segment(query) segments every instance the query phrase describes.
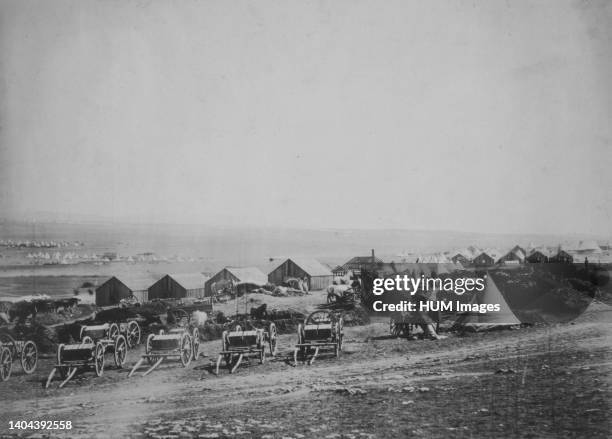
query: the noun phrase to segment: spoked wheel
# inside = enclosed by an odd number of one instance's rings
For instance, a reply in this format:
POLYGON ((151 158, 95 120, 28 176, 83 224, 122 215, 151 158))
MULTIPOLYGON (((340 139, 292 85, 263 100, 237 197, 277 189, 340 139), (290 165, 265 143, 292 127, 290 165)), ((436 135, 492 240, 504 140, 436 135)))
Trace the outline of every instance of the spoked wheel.
POLYGON ((270 355, 275 358, 277 351, 277 331, 275 323, 271 323, 269 329, 269 341, 270 355))
POLYGON ((116 339, 114 345, 114 357, 115 367, 122 368, 126 361, 127 353, 127 343, 126 339, 123 335, 119 335, 116 339))
POLYGON ((127 345, 129 349, 133 348, 139 344, 141 340, 141 330, 139 324, 135 321, 130 321, 128 325, 127 332, 127 345))
POLYGON ((101 342, 95 344, 94 359, 95 372, 98 377, 102 375, 104 370, 104 347, 101 342))
POLYGON ((180 344, 180 359, 183 366, 186 367, 190 364, 193 355, 192 342, 191 338, 188 334, 184 334, 181 339, 180 344))
POLYGON ((119 335, 119 328, 117 324, 113 323, 112 323, 109 328, 109 337, 112 341, 113 340, 119 335))
POLYGON ((20 360, 23 369, 26 374, 30 374, 34 372, 36 368, 37 364, 38 356, 38 352, 36 344, 33 341, 29 340, 25 342, 25 343, 22 349, 20 360))
POLYGON ((191 335, 192 339, 192 358, 194 361, 198 359, 199 355, 200 337, 198 328, 194 328, 191 335))
POLYGON ((12 367, 12 357, 10 349, 7 347, 2 346, 0 349, 0 381, 7 381, 11 375, 12 367))
POLYGON ((152 351, 152 339, 156 336, 153 334, 149 334, 147 338, 145 348, 145 352, 147 355, 147 362, 151 365, 152 365, 157 361, 157 357, 151 357, 149 356, 152 351))
POLYGON ((399 324, 392 318, 390 321, 390 334, 395 337, 400 337, 402 331, 401 328, 400 324, 399 324))
POLYGON ((0 344, 1 344, 6 348, 10 350, 11 358, 17 358, 17 346, 14 338, 9 334, 5 332, 1 332, 0 335, 0 344))

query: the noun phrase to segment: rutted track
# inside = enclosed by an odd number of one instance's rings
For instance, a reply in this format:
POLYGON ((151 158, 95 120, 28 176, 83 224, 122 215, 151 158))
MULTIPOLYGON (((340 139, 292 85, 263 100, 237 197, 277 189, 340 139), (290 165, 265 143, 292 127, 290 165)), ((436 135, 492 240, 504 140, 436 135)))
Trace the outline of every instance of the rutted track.
MULTIPOLYGON (((219 348, 219 342, 202 343, 202 348, 208 356, 186 369, 170 362, 146 377, 137 376, 127 380, 127 370, 107 370, 103 377, 95 379, 88 373, 61 389, 43 390, 40 385, 41 371, 36 378, 14 377, 1 388, 10 387, 1 398, 13 401, 0 416, 1 432, 7 433, 8 420, 71 420, 76 428, 64 435, 72 437, 170 436, 197 437, 262 437, 306 437, 347 433, 347 424, 356 427, 346 437, 389 437, 390 433, 448 437, 479 436, 473 428, 486 428, 488 435, 504 436, 510 427, 499 421, 505 414, 495 412, 495 407, 507 404, 519 392, 526 401, 534 401, 550 390, 524 388, 505 394, 500 390, 524 380, 545 383, 545 379, 562 380, 565 386, 576 384, 575 395, 596 390, 604 401, 610 400, 612 313, 607 311, 575 324, 496 332, 465 337, 452 336, 440 341, 409 341, 384 337, 388 326, 380 323, 345 329, 346 338, 345 351, 340 359, 318 359, 313 366, 292 367, 289 363, 295 336, 279 336, 279 357, 265 364, 244 365, 232 376, 224 370, 218 378, 212 374, 210 366, 219 348), (593 389, 583 389, 584 384, 576 377, 579 371, 581 377, 593 374, 593 389), (327 412, 336 406, 343 413, 336 424, 327 412), (512 369, 512 375, 495 374, 496 369, 512 369), (383 427, 394 419, 401 419, 398 425, 383 427), (440 410, 447 411, 456 411, 441 418, 440 410), (430 420, 418 421, 429 414, 430 420)), ((530 426, 535 423, 536 433, 558 436, 548 422, 549 415, 535 411, 528 420, 522 412, 516 417, 530 426)), ((610 410, 596 398, 580 407, 584 413, 599 414, 587 410, 610 410)), ((598 436, 610 428, 591 418, 591 435, 598 436)), ((131 351, 128 358, 128 365, 136 361, 139 352, 131 351)), ((557 414, 564 413, 563 399, 559 397, 557 414)), ((42 360, 40 368, 47 372, 49 360, 42 360)), ((546 407, 548 396, 539 406, 546 407)))

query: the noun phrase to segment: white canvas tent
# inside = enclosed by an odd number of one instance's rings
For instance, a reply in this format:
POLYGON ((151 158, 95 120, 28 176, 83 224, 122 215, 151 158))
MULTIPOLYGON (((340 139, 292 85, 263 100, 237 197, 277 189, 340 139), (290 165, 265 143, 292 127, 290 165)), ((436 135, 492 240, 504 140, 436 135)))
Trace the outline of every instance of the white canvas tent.
POLYGON ((453 327, 478 331, 501 327, 512 326, 522 324, 516 316, 508 304, 493 280, 490 275, 487 275, 485 290, 480 293, 476 293, 471 303, 474 304, 499 304, 501 310, 490 312, 482 313, 470 311, 470 312, 459 313, 453 327))

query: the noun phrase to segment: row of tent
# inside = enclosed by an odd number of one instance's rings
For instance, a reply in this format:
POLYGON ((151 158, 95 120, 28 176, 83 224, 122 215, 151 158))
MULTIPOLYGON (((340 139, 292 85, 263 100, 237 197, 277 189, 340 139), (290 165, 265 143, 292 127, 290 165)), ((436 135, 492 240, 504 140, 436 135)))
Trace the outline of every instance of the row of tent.
POLYGON ((592 262, 603 263, 611 263, 612 259, 609 250, 605 251, 593 240, 585 240, 574 244, 564 243, 554 247, 540 246, 536 247, 531 242, 526 248, 516 245, 509 250, 503 251, 494 248, 482 249, 472 246, 455 251, 450 258, 453 262, 459 262, 466 265, 488 266, 501 263, 542 263, 547 262, 570 263, 582 263, 586 259, 592 262))
POLYGON ((268 284, 280 285, 290 279, 300 279, 309 290, 318 290, 326 288, 333 282, 333 275, 330 269, 315 259, 290 257, 280 262, 271 261, 263 271, 257 267, 235 267, 227 266, 211 276, 200 273, 176 274, 166 274, 159 278, 152 276, 112 276, 95 289, 95 303, 99 306, 108 306, 115 305, 133 296, 140 302, 144 302, 159 299, 176 299, 191 298, 200 299, 213 296, 225 285, 249 284, 260 286, 268 284), (263 273, 268 270, 268 274, 263 273))

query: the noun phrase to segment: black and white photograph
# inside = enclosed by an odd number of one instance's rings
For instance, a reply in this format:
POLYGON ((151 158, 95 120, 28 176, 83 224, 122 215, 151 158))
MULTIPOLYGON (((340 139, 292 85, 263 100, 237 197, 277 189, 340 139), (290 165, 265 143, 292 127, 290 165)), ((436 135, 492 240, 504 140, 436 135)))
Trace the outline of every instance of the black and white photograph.
POLYGON ((612 0, 0 0, 0 438, 283 439, 610 438, 612 432, 612 0))

